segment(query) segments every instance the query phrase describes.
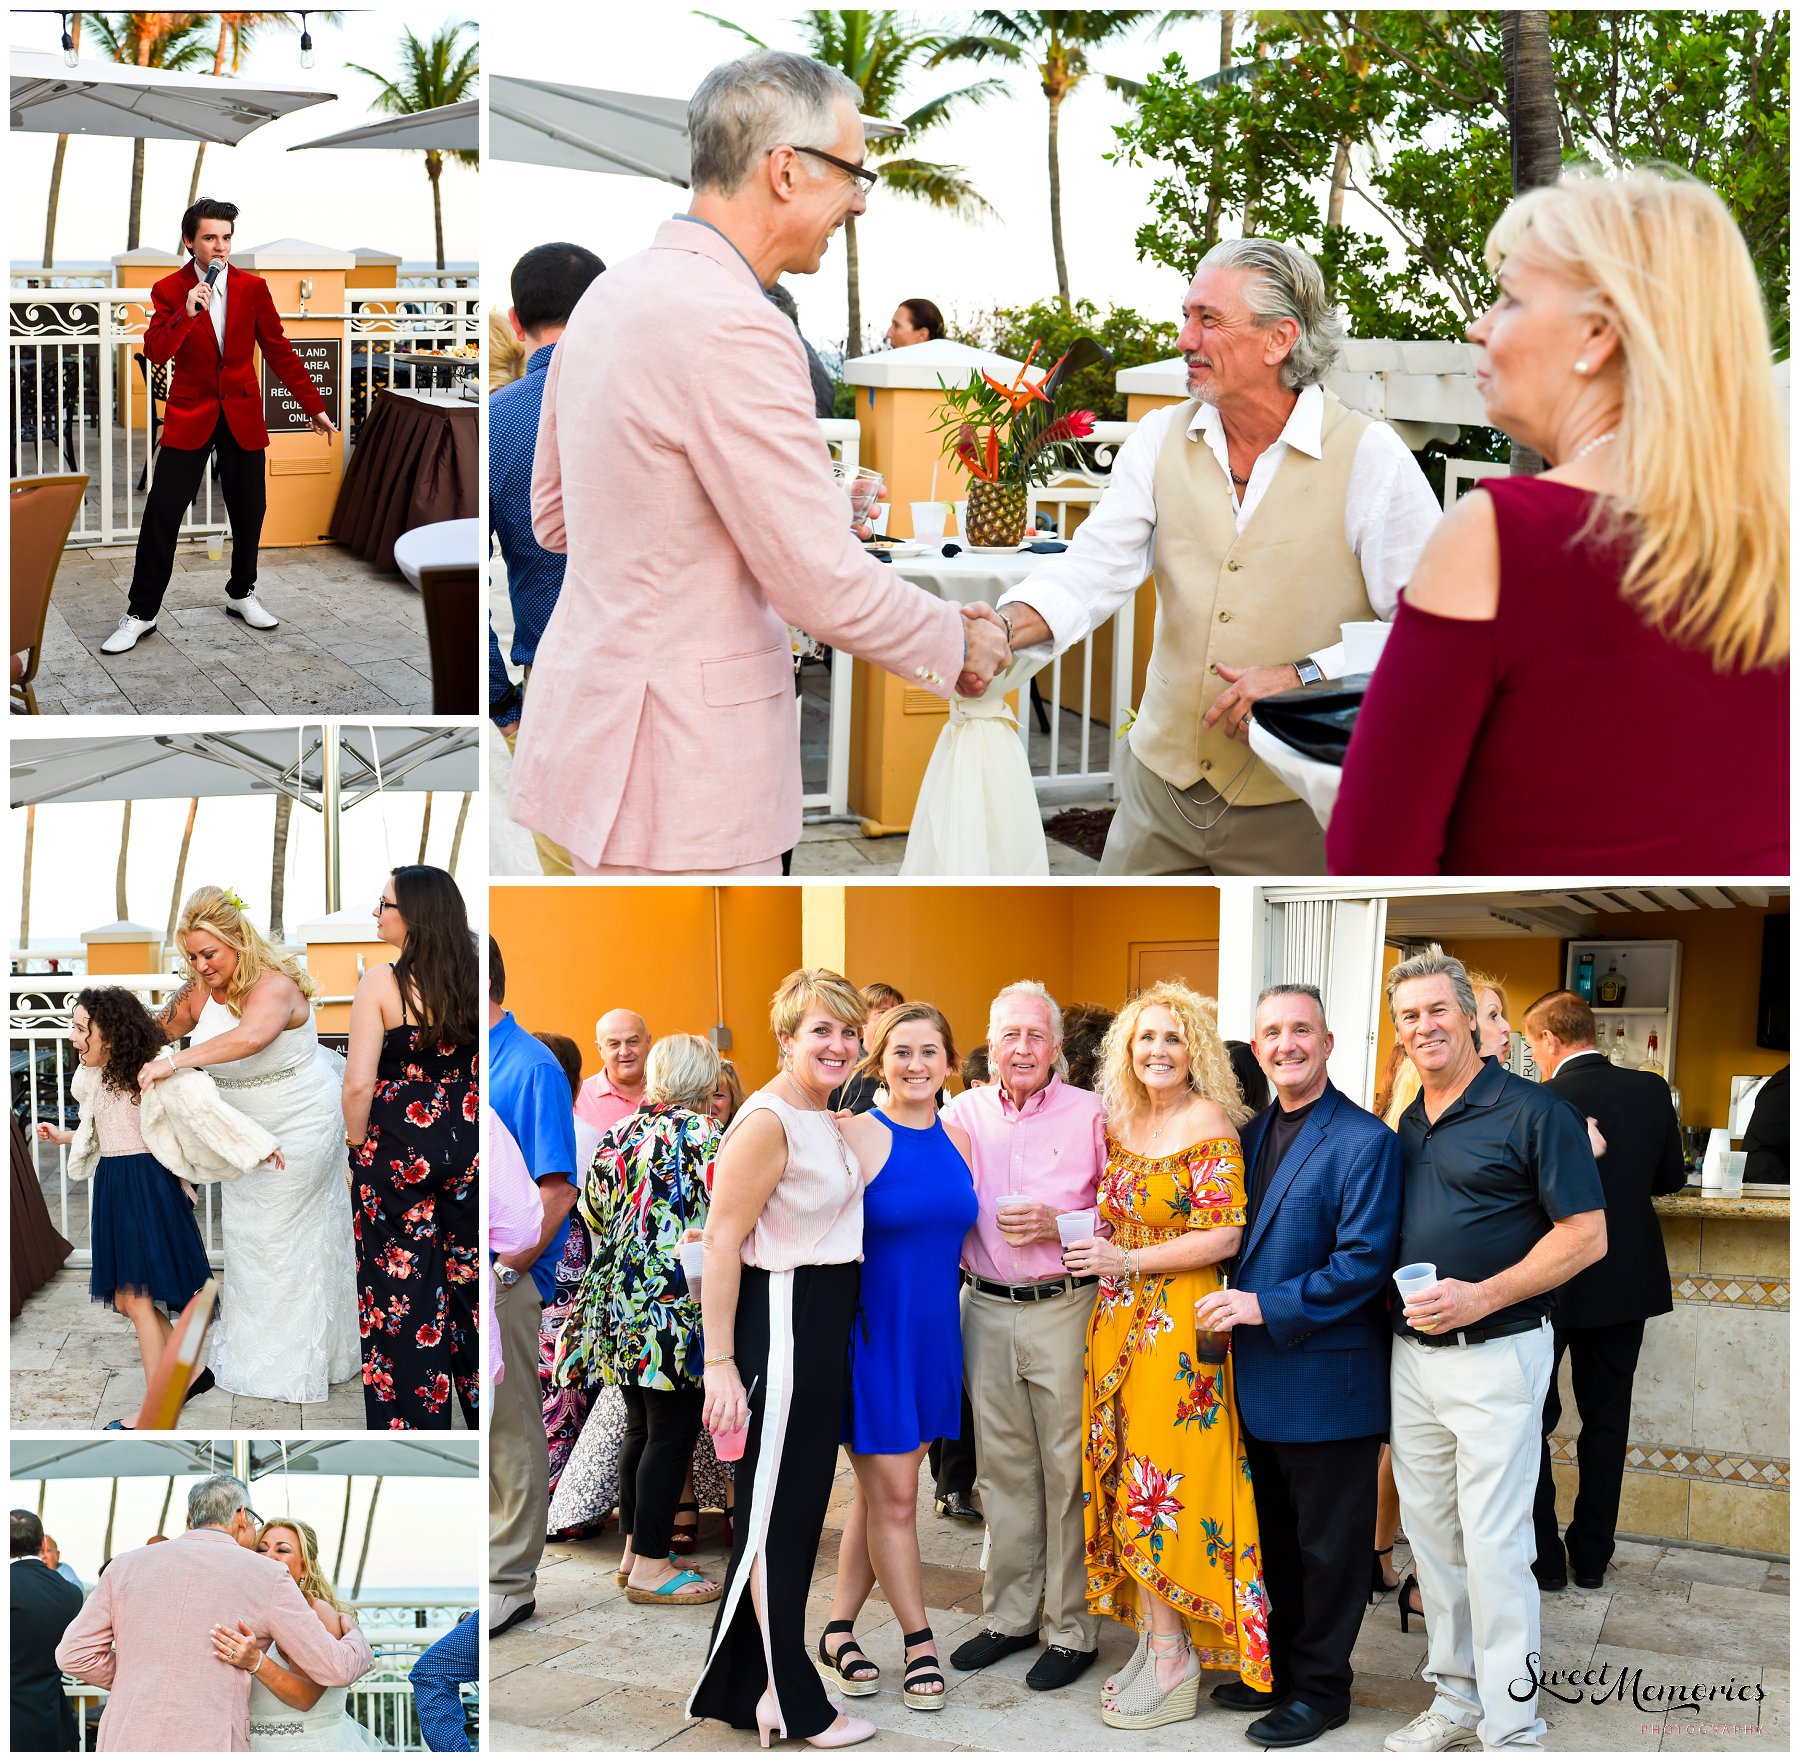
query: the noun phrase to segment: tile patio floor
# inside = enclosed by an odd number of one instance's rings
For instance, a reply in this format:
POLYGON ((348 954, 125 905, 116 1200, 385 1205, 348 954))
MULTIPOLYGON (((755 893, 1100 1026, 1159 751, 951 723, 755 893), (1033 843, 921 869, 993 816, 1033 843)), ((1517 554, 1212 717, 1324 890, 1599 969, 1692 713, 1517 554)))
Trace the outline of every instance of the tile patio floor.
MULTIPOLYGON (((145 1381, 134 1334, 126 1321, 89 1300, 87 1270, 66 1267, 30 1299, 10 1329, 10 1423, 15 1430, 95 1429, 115 1418, 131 1418, 144 1401, 145 1381)), ((182 1410, 178 1429, 203 1432, 250 1431, 328 1432, 366 1429, 360 1377, 333 1386, 326 1402, 302 1405, 235 1395, 217 1388, 192 1399, 182 1410)), ((452 1426, 463 1427, 459 1411, 452 1426)))
POLYGON ((125 610, 134 554, 128 546, 66 551, 54 585, 36 690, 42 714, 327 715, 430 713, 432 700, 428 646, 421 598, 400 576, 380 571, 348 551, 332 545, 262 550, 257 593, 282 625, 262 633, 223 612, 229 559, 210 563, 203 544, 182 543, 158 628, 125 655, 103 656, 99 646, 125 610))
MULTIPOLYGON (((1603 1592, 1570 1591, 1543 1599, 1545 1667, 1640 1667, 1643 1683, 1754 1684, 1750 1702, 1710 1716, 1715 1728, 1662 1731, 1655 1716, 1615 1705, 1547 1706, 1547 1749, 1568 1751, 1790 1750, 1788 1565, 1737 1555, 1624 1540, 1603 1592), (1749 1729, 1721 1734, 1724 1719, 1749 1729)), ((619 1543, 611 1531, 591 1541, 549 1548, 540 1577, 537 1616, 491 1643, 488 1736, 493 1750, 755 1752, 755 1735, 683 1719, 683 1705, 703 1657, 713 1609, 671 1610, 631 1605, 611 1578, 619 1543)), ((1035 1654, 1021 1651, 980 1674, 949 1672, 949 1700, 942 1712, 910 1713, 898 1695, 899 1626, 876 1592, 858 1634, 887 1676, 882 1692, 850 1704, 879 1727, 877 1737, 854 1751, 1168 1752, 1243 1750, 1246 1717, 1211 1708, 1205 1694, 1194 1720, 1139 1734, 1110 1730, 1098 1718, 1098 1682, 1132 1650, 1121 1625, 1104 1622, 1100 1667, 1055 1695, 1034 1693, 1023 1682, 1035 1654)), ((1430 1703, 1420 1674, 1426 1643, 1418 1625, 1402 1637, 1390 1595, 1369 1610, 1355 1653, 1355 1704, 1348 1724, 1311 1749, 1330 1752, 1380 1751, 1384 1737, 1430 1703)), ((928 1608, 942 1657, 979 1626, 981 1531, 938 1519, 922 1495, 919 1520, 928 1608)), ((827 1615, 849 1471, 841 1464, 809 1606, 807 1633, 812 1644, 827 1615)), ((718 1518, 706 1513, 696 1564, 716 1575, 725 1564, 718 1518)))

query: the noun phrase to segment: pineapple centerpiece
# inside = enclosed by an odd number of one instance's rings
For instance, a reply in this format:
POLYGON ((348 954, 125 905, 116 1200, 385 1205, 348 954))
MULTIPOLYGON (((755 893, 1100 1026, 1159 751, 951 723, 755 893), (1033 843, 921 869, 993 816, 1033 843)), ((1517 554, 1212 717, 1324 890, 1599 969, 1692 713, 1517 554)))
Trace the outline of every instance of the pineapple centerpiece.
POLYGON ((1017 546, 1024 537, 1028 490, 1049 481, 1059 469, 1075 461, 1077 444, 1093 435, 1096 418, 1093 411, 1068 407, 1074 401, 1065 383, 1072 374, 1109 357, 1091 338, 1081 338, 1049 371, 1033 381, 1029 369, 1042 343, 1035 343, 1010 386, 977 371, 963 388, 947 388, 935 430, 943 436, 943 455, 961 465, 969 476, 967 534, 970 545, 988 548, 1017 546))

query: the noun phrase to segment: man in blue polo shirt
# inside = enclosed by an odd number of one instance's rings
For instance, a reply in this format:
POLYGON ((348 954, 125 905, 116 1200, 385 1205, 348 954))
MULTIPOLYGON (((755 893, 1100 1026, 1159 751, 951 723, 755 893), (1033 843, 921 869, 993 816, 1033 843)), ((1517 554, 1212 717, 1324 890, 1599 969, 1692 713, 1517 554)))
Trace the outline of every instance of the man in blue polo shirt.
MULTIPOLYGON (((525 252, 512 271, 509 322, 528 353, 523 377, 490 393, 488 406, 490 530, 505 560, 513 623, 510 658, 528 677, 541 638, 562 589, 567 558, 538 545, 532 526, 531 484, 547 369, 577 301, 606 267, 594 253, 572 243, 555 241, 525 252)), ((522 712, 522 689, 512 684, 490 623, 490 716, 511 747, 522 712)), ((552 840, 536 836, 540 867, 551 876, 572 874, 566 855, 552 840)))
POLYGON ((1421 1075, 1421 1093, 1399 1120, 1403 1165, 1399 1266, 1430 1263, 1437 1277, 1391 1311, 1395 1337, 1390 1368, 1392 1461, 1428 1620, 1428 1654, 1422 1674, 1435 1690, 1433 1706, 1384 1741, 1389 1752, 1542 1748, 1531 1662, 1540 1652, 1539 1586, 1531 1573, 1541 1411, 1554 1362, 1550 1314, 1556 1289, 1606 1252, 1605 1196, 1582 1115, 1564 1099, 1479 1056, 1476 999, 1465 967, 1435 944, 1393 968, 1386 981, 1389 1006, 1399 1042, 1421 1075))
POLYGON ((490 1488, 489 1633, 498 1634, 534 1613, 537 1567, 544 1546, 548 1516, 548 1450, 535 1367, 542 1307, 554 1291, 554 1271, 564 1247, 576 1195, 574 1124, 567 1077, 550 1050, 521 1028, 504 1008, 505 974, 501 951, 490 937, 490 992, 486 1087, 489 1104, 516 1141, 543 1201, 544 1231, 535 1248, 494 1258, 496 1293, 492 1325, 499 1328, 504 1361, 527 1372, 506 1377, 494 1390, 489 1416, 490 1488))

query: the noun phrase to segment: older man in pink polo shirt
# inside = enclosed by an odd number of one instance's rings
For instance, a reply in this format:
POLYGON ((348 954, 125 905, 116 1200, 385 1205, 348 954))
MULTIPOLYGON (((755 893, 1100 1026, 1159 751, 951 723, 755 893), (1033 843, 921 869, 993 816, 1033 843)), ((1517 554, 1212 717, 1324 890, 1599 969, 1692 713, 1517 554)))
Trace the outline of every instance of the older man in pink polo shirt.
POLYGON ((601 1016, 596 1023, 596 1044, 601 1056, 602 1070, 582 1084, 574 1105, 578 1125, 591 1127, 595 1140, 642 1106, 646 1074, 646 1062, 652 1039, 643 1016, 626 1009, 614 1009, 601 1016))
POLYGON ((958 1648, 950 1661, 959 1670, 975 1670, 1036 1643, 1041 1619, 1045 1648, 1025 1678, 1032 1689, 1059 1689, 1080 1676, 1097 1657, 1098 1622, 1086 1604, 1082 1512, 1083 1393, 1086 1341, 1097 1281, 1069 1276, 1062 1263, 1056 1215, 1093 1207, 1106 1152, 1100 1099, 1061 1078, 1061 1010, 1042 984, 1028 980, 1004 988, 991 1004, 988 1037, 993 1083, 958 1095, 945 1115, 970 1134, 979 1214, 964 1243, 963 1325, 966 1380, 975 1426, 980 1501, 993 1544, 983 1587, 984 1631, 958 1648))

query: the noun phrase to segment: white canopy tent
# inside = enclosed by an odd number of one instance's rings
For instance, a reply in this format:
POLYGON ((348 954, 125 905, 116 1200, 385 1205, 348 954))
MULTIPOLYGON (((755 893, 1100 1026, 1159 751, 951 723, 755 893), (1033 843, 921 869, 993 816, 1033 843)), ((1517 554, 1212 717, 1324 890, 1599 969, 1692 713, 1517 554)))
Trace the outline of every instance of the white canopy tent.
POLYGON ((302 109, 333 101, 337 94, 327 91, 249 83, 222 77, 176 74, 93 60, 80 61, 71 69, 58 53, 13 49, 11 53, 10 129, 23 132, 194 141, 233 146, 257 129, 302 109))
POLYGON ((354 148, 459 151, 477 151, 479 147, 479 100, 473 100, 379 120, 316 140, 300 143, 288 149, 293 152, 329 148, 354 148))
POLYGON ((286 1472, 371 1477, 473 1478, 479 1470, 479 1440, 474 1437, 436 1439, 384 1436, 348 1437, 282 1442, 243 1438, 191 1439, 176 1437, 79 1438, 49 1442, 15 1441, 11 1447, 11 1479, 22 1480, 138 1478, 233 1473, 248 1484, 269 1475, 286 1472))

